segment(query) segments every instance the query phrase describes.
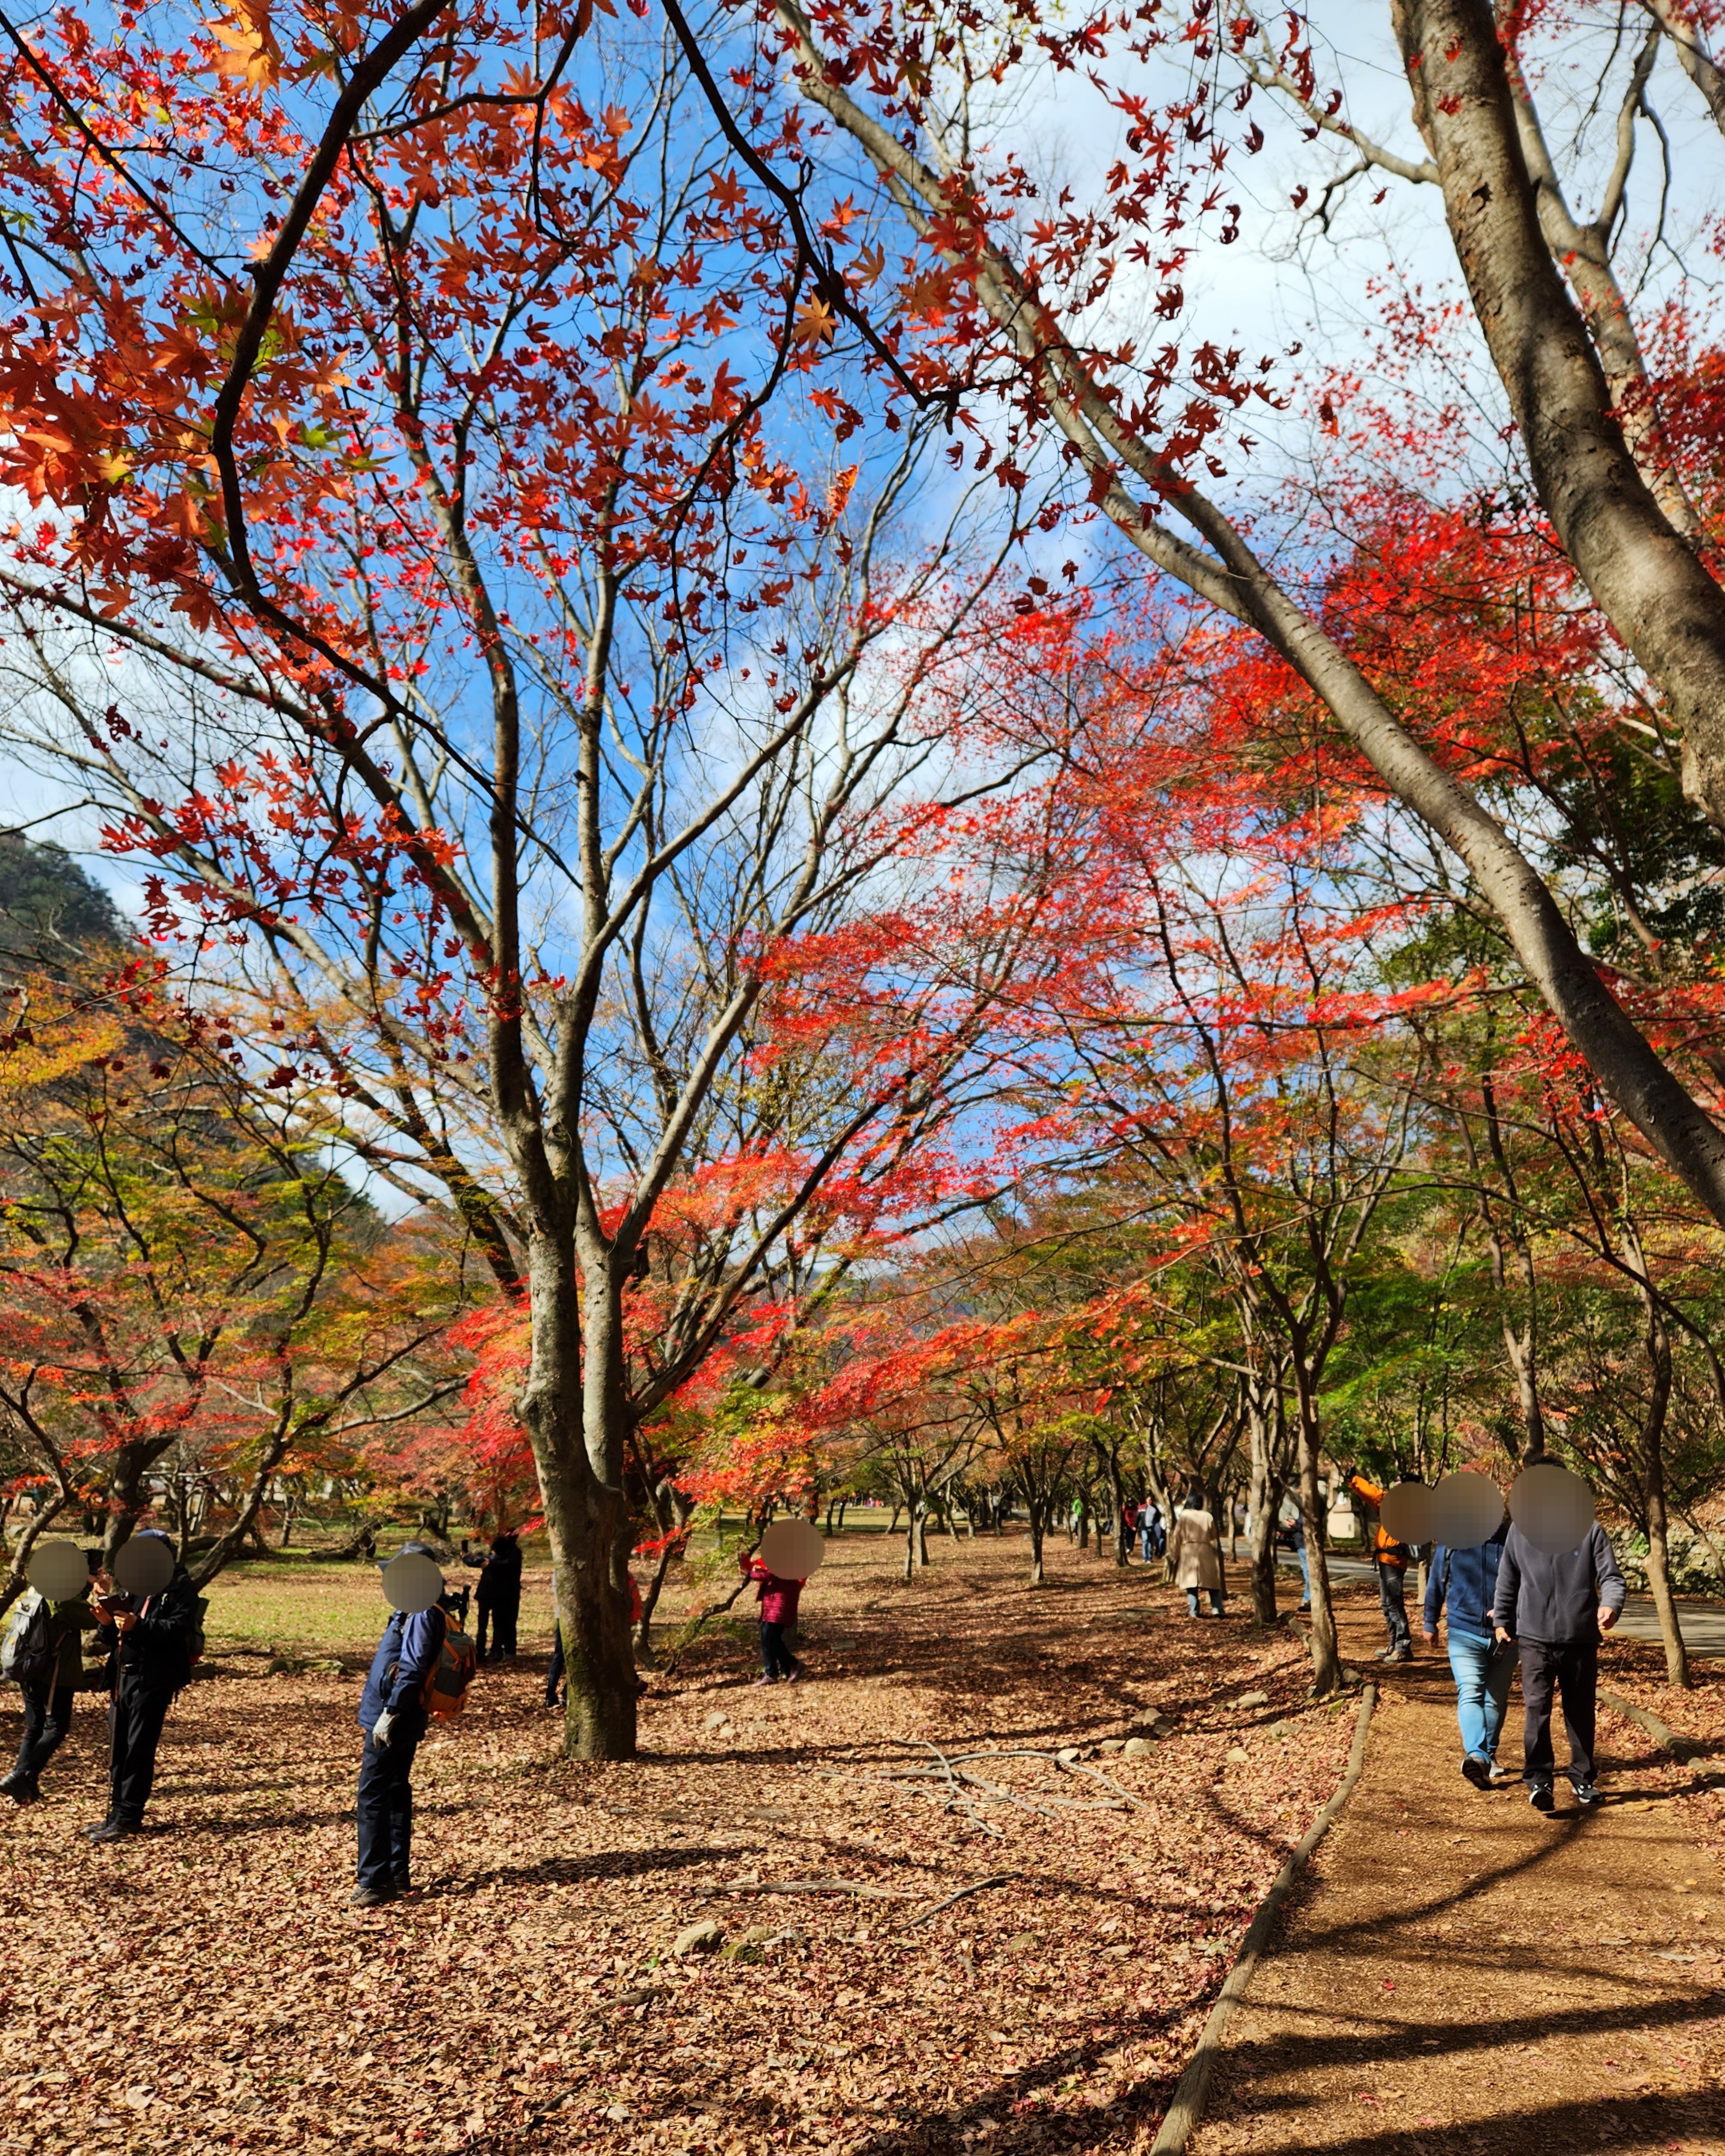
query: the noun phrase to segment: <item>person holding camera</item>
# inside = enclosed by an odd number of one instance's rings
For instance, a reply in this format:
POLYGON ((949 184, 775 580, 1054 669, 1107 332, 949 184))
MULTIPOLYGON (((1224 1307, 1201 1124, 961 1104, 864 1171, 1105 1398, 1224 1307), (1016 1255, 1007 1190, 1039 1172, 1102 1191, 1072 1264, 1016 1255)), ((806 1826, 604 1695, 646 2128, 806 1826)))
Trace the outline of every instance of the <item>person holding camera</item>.
MULTIPOLYGON (((365 1735, 357 1794, 357 1883, 349 1905, 359 1908, 382 1907, 410 1890, 413 1815, 412 1774, 418 1749, 429 1724, 424 1687, 439 1661, 448 1631, 447 1606, 454 1598, 446 1592, 432 1607, 412 1615, 393 1611, 382 1634, 367 1676, 357 1718, 365 1735)), ((397 1555, 435 1557, 424 1542, 408 1542, 397 1555)))
POLYGON ((67 1735, 82 1669, 82 1634, 95 1629, 100 1620, 90 1601, 93 1576, 79 1593, 65 1599, 48 1602, 40 1667, 18 1677, 23 1705, 23 1732, 15 1767, 0 1784, 0 1790, 21 1806, 39 1799, 39 1776, 67 1735))
POLYGON ((152 1789, 160 1738, 172 1701, 190 1680, 200 1605, 189 1573, 176 1558, 170 1537, 158 1529, 145 1529, 133 1538, 140 1543, 159 1542, 172 1561, 167 1584, 161 1592, 145 1595, 118 1593, 106 1573, 99 1572, 94 1612, 110 1645, 112 1690, 110 1712, 110 1804, 106 1818, 84 1830, 92 1843, 106 1844, 139 1832, 152 1789))

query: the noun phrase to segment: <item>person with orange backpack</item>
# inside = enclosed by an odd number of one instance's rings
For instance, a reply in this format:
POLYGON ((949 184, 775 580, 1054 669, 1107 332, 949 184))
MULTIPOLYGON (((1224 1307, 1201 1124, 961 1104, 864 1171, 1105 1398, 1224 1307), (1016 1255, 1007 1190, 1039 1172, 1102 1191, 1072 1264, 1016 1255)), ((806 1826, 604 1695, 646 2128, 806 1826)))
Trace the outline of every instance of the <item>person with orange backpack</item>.
MULTIPOLYGON (((474 1648, 451 1615, 452 1594, 445 1593, 429 1608, 412 1615, 393 1610, 371 1666, 357 1717, 365 1736, 357 1795, 357 1884, 349 1905, 360 1908, 381 1907, 411 1890, 412 1774, 416 1753, 434 1714, 444 1718, 461 1712, 476 1662, 474 1648)), ((408 1542, 397 1556, 435 1557, 424 1543, 408 1542)))

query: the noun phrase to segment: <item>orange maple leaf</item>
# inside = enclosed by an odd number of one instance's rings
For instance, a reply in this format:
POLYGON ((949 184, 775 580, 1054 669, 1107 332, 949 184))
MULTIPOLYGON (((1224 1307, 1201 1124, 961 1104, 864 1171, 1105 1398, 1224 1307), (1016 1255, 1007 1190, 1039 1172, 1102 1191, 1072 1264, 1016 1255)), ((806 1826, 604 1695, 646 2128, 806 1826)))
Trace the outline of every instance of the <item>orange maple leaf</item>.
POLYGON ((832 310, 822 300, 814 299, 801 302, 797 308, 793 331, 793 340, 798 345, 815 346, 830 342, 834 334, 836 325, 832 310))
POLYGON ((218 75, 253 87, 277 81, 283 56, 271 31, 269 0, 233 0, 228 22, 211 21, 207 27, 226 51, 217 57, 215 64, 218 75))

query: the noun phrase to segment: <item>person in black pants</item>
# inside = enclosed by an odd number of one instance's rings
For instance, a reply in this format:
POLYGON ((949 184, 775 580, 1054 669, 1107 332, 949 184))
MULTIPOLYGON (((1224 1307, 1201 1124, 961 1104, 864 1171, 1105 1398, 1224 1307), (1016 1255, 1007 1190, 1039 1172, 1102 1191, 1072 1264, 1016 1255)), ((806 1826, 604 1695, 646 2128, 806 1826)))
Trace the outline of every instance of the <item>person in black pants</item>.
MULTIPOLYGON (((394 1611, 386 1626, 368 1674, 357 1718, 365 1735, 357 1794, 357 1884, 350 1905, 362 1908, 382 1907, 410 1890, 413 1799, 411 1779, 415 1755, 429 1722, 423 1696, 425 1681, 437 1665, 446 1635, 445 1596, 428 1610, 409 1616, 394 1611)), ((398 1554, 434 1555, 423 1543, 409 1542, 398 1554)))
MULTIPOLYGON (((198 1624, 198 1599, 186 1568, 177 1562, 167 1587, 160 1594, 142 1598, 100 1592, 95 1606, 99 1621, 113 1640, 114 1691, 110 1710, 110 1805, 106 1819, 84 1830, 93 1842, 106 1844, 139 1832, 153 1785, 157 1750, 168 1708, 191 1677, 193 1640, 198 1624)), ((151 1528, 136 1537, 140 1542, 154 1539, 172 1548, 168 1536, 151 1528)))
POLYGON ((1525 1709, 1524 1774, 1532 1808, 1547 1814, 1553 1810, 1554 1757, 1550 1727, 1554 1691, 1560 1691, 1570 1753, 1568 1774, 1578 1804, 1585 1810, 1599 1804, 1594 1751, 1599 1644, 1623 1609, 1626 1585, 1604 1528, 1595 1523, 1575 1549, 1555 1555, 1538 1549, 1512 1524, 1503 1544, 1492 1604, 1495 1636, 1501 1644, 1514 1639, 1518 1651, 1525 1709))
POLYGON ((0 1790, 21 1806, 39 1798, 39 1776, 68 1733, 82 1663, 80 1634, 96 1626, 99 1620, 89 1601, 88 1584, 77 1596, 49 1604, 49 1646, 54 1659, 51 1670, 37 1681, 23 1683, 23 1733, 14 1768, 0 1784, 0 1790))
POLYGON ((463 1542, 463 1561, 481 1570, 475 1596, 478 1612, 475 1645, 479 1662, 486 1661, 488 1620, 493 1641, 490 1659, 513 1658, 516 1652, 523 1558, 516 1533, 506 1530, 493 1538, 488 1553, 482 1558, 475 1558, 463 1542))

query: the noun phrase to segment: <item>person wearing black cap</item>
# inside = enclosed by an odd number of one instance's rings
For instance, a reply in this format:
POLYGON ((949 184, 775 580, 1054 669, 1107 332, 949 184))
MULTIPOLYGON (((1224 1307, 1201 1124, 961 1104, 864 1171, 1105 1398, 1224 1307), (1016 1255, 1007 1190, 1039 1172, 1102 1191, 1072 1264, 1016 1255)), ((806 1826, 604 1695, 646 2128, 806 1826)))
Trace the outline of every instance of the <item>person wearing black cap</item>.
MULTIPOLYGON (((362 1908, 382 1907, 409 1891, 413 1809, 411 1779, 415 1755, 429 1720, 424 1702, 424 1683, 438 1663, 447 1632, 446 1595, 423 1613, 393 1612, 374 1656, 357 1717, 365 1736, 357 1795, 357 1884, 350 1905, 362 1908)), ((397 1555, 435 1556, 424 1543, 408 1542, 397 1555)))
MULTIPOLYGON (((110 1717, 110 1806, 105 1820, 84 1830, 92 1843, 108 1843, 138 1833, 153 1785, 157 1750, 168 1707, 191 1677, 193 1641, 199 1623, 199 1602, 186 1567, 175 1560, 167 1584, 160 1593, 141 1596, 114 1594, 105 1575, 99 1574, 95 1611, 110 1649, 114 1682, 110 1717)), ((158 1529, 145 1529, 133 1538, 141 1544, 157 1541, 172 1557, 172 1541, 158 1529)))

